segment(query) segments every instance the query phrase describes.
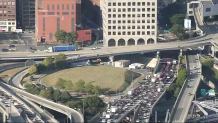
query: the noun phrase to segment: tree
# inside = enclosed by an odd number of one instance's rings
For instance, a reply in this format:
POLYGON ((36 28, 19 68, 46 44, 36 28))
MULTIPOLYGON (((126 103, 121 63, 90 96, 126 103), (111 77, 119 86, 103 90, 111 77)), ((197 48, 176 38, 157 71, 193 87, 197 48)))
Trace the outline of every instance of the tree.
POLYGON ((95 47, 98 47, 98 41, 95 41, 94 44, 95 47))
POLYGON ((65 83, 65 89, 68 90, 72 90, 74 86, 71 80, 67 80, 65 83))
POLYGON ((84 89, 86 93, 87 91, 88 95, 89 93, 93 92, 94 85, 93 87, 92 82, 89 82, 85 84, 85 89, 84 89))
POLYGON ((83 105, 81 100, 76 100, 78 101, 68 101, 67 104, 70 108, 77 108, 82 109, 82 105, 83 105))
POLYGON ((177 97, 179 95, 180 91, 180 87, 177 87, 175 91, 174 92, 174 97, 177 97))
POLYGON ((79 49, 79 46, 77 42, 75 44, 75 48, 76 50, 79 49))
POLYGON ((97 96, 91 96, 93 97, 89 97, 85 98, 83 102, 84 102, 84 107, 85 107, 87 112, 89 113, 93 113, 91 114, 96 113, 100 110, 98 109, 100 109, 104 107, 105 105, 105 104, 102 99, 97 96))
POLYGON ((39 95, 48 99, 53 100, 53 95, 51 91, 49 90, 41 90, 39 94, 39 95))
POLYGON ((51 69, 51 68, 53 64, 53 60, 51 56, 49 56, 43 60, 42 63, 47 69, 51 69))
POLYGON ((67 43, 66 42, 66 37, 67 33, 65 31, 61 30, 57 31, 56 30, 55 37, 58 43, 59 41, 63 44, 67 43))
POLYGON ((64 89, 65 87, 66 80, 65 80, 61 78, 60 77, 56 83, 55 87, 60 89, 64 89))
POLYGON ((32 65, 29 69, 28 67, 28 72, 30 75, 37 74, 38 71, 37 66, 38 65, 32 65))
POLYGON ((44 71, 45 71, 46 68, 45 68, 44 64, 40 63, 38 64, 37 65, 38 73, 40 73, 44 71))
POLYGON ((185 33, 184 28, 182 25, 177 24, 173 24, 173 26, 171 27, 169 31, 176 35, 180 34, 184 34, 185 33))
POLYGON ((61 93, 59 89, 56 89, 53 94, 53 98, 56 102, 61 100, 61 93))
POLYGON ((215 77, 218 81, 218 71, 216 71, 215 73, 215 77))
POLYGON ((74 91, 81 92, 83 92, 85 87, 84 84, 85 86, 85 81, 81 80, 77 81, 74 85, 74 91))
POLYGON ((55 57, 55 64, 57 68, 62 68, 66 67, 67 62, 66 61, 66 55, 62 53, 61 53, 56 56, 55 57))
POLYGON ((181 14, 177 14, 173 15, 170 19, 170 20, 172 24, 176 24, 183 25, 185 17, 185 15, 181 14))
POLYGON ((96 86, 98 85, 94 86, 93 91, 92 92, 96 94, 101 94, 101 90, 100 86, 96 86))
POLYGON ((75 44, 76 39, 77 41, 78 35, 76 31, 72 31, 74 32, 67 33, 68 44, 72 45, 75 44))
POLYGON ((63 91, 65 92, 62 92, 61 96, 61 100, 64 102, 66 102, 70 100, 71 98, 71 96, 69 92, 67 91, 63 91))
POLYGON ((205 66, 209 68, 212 68, 214 63, 214 61, 210 59, 208 59, 204 61, 203 64, 205 66))

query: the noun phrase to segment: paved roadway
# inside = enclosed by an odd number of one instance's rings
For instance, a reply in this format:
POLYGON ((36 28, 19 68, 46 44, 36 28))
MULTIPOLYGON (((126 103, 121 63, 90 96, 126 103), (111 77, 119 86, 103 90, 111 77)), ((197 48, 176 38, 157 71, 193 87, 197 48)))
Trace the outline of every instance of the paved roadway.
POLYGON ((185 122, 187 115, 188 112, 192 101, 196 92, 196 90, 200 82, 200 71, 201 69, 198 63, 199 61, 194 59, 197 59, 197 56, 195 55, 189 55, 187 60, 188 62, 188 67, 189 73, 187 77, 188 82, 186 86, 185 84, 185 88, 184 91, 180 100, 178 100, 179 103, 175 110, 176 110, 172 121, 174 123, 178 123, 185 122), (194 65, 197 69, 195 71, 193 67, 194 65))
POLYGON ((189 47, 192 45, 196 46, 208 44, 211 42, 211 39, 209 39, 205 37, 205 38, 193 40, 191 41, 181 41, 168 43, 156 44, 147 45, 139 46, 120 47, 108 47, 110 48, 102 47, 101 49, 95 50, 91 50, 90 48, 85 50, 76 51, 66 52, 57 52, 53 53, 37 52, 33 53, 27 52, 20 52, 6 53, 1 52, 0 55, 2 60, 5 60, 2 58, 6 58, 25 57, 40 57, 52 56, 56 55, 60 53, 64 53, 67 55, 75 55, 72 57, 77 57, 78 54, 83 57, 84 56, 90 56, 103 55, 123 53, 141 52, 142 51, 146 52, 151 51, 162 50, 179 49, 178 46, 183 47, 189 47))
MULTIPOLYGON (((72 122, 77 123, 81 123, 83 122, 83 118, 80 113, 75 110, 63 105, 61 105, 52 101, 46 99, 41 97, 30 94, 22 90, 18 89, 12 89, 15 91, 19 94, 29 98, 29 99, 33 99, 30 101, 33 101, 39 104, 44 105, 48 105, 54 108, 52 109, 55 110, 55 108, 56 108, 63 111, 63 112, 67 112, 71 114, 73 118, 74 121, 72 122)), ((12 82, 11 82, 13 86, 19 87, 19 83, 22 78, 24 74, 24 72, 22 72, 18 74, 12 79, 12 82)))

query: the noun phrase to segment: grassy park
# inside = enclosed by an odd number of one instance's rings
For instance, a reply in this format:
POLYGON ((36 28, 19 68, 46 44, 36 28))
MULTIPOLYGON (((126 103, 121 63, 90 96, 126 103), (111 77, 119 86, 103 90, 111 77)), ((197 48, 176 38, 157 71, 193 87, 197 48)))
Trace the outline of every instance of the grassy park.
POLYGON ((86 67, 81 67, 66 69, 50 74, 46 75, 48 76, 43 77, 42 82, 43 83, 50 86, 55 86, 56 83, 59 78, 61 78, 67 80, 71 80, 73 84, 77 82, 77 81, 81 79, 85 81, 86 82, 92 82, 93 85, 98 85, 103 89, 111 91, 115 91, 117 88, 121 90, 120 91, 125 89, 126 88, 122 89, 122 86, 127 86, 131 83, 132 77, 133 74, 135 78, 136 78, 140 76, 140 74, 136 73, 133 72, 123 68, 118 68, 106 66, 84 66, 86 67))
POLYGON ((13 75, 20 71, 24 69, 26 67, 18 67, 20 68, 16 68, 8 70, 5 71, 0 73, 0 81, 2 81, 6 83, 7 83, 11 75, 13 75))

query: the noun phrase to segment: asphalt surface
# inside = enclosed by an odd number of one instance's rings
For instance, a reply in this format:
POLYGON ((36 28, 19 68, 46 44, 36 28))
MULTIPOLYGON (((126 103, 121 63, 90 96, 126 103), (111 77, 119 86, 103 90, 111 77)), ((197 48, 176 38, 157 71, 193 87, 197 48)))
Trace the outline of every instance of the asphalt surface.
POLYGON ((172 122, 174 123, 178 123, 185 122, 189 109, 193 99, 196 92, 196 88, 197 88, 200 82, 200 80, 199 80, 201 75, 200 71, 201 69, 198 62, 200 61, 196 60, 197 59, 198 59, 196 55, 189 55, 187 59, 189 74, 188 72, 187 80, 188 82, 186 86, 185 84, 185 89, 180 100, 178 100, 179 103, 175 112, 172 122), (196 67, 196 69, 193 68, 196 67))
MULTIPOLYGON (((35 103, 50 105, 48 106, 54 107, 53 110, 56 108, 64 111, 65 112, 70 113, 73 118, 73 122, 77 123, 81 123, 83 120, 83 118, 80 113, 75 110, 63 105, 61 105, 52 101, 46 99, 35 95, 30 94, 22 90, 18 89, 14 90, 17 91, 15 92, 31 99, 33 100, 31 101, 37 102, 35 103)), ((22 79, 23 75, 25 75, 24 72, 22 72, 13 77, 11 84, 12 82, 14 86, 19 87, 20 80, 22 79)))
MULTIPOLYGON (((212 39, 203 38, 201 39, 194 40, 190 41, 187 41, 186 43, 179 41, 176 44, 175 42, 158 44, 142 46, 132 46, 128 47, 128 51, 127 49, 126 51, 127 47, 103 47, 99 49, 95 50, 91 50, 90 48, 82 50, 77 51, 65 52, 57 52, 53 53, 37 52, 33 53, 27 52, 13 52, 15 53, 0 52, 1 58, 18 57, 27 57, 48 56, 56 55, 60 53, 63 53, 67 55, 74 55, 78 54, 82 57, 94 56, 101 55, 111 54, 118 53, 122 53, 129 52, 127 53, 133 52, 150 51, 161 50, 165 49, 166 50, 174 49, 180 47, 191 47, 189 46, 194 45, 197 47, 202 44, 208 44, 211 40, 212 39), (8 55, 9 54, 11 55, 8 55)), ((67 57, 70 58, 75 58, 75 56, 73 57, 67 57)))

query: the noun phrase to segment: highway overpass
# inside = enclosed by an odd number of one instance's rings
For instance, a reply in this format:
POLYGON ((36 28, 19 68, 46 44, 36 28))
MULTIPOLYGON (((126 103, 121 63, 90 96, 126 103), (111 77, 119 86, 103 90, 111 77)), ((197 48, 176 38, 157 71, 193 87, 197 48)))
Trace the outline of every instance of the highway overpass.
POLYGON ((12 82, 10 82, 12 86, 5 84, 5 86, 7 86, 17 93, 17 94, 22 96, 23 97, 36 103, 43 106, 56 111, 67 115, 72 122, 80 123, 84 122, 84 120, 81 114, 77 111, 73 109, 58 103, 56 103, 52 101, 46 99, 42 97, 34 95, 22 90, 18 89, 19 87, 19 84, 23 77, 24 76, 27 74, 23 72, 19 72, 19 74, 18 72, 15 76, 14 75, 10 81, 12 82), (18 87, 18 88, 12 87, 14 86, 18 87))
POLYGON ((189 55, 188 57, 187 55, 187 60, 188 68, 189 72, 187 76, 187 80, 184 83, 183 87, 182 87, 180 92, 177 98, 177 100, 175 104, 173 110, 172 108, 171 118, 170 122, 176 123, 185 122, 188 114, 189 109, 191 105, 196 92, 200 82, 201 72, 201 64, 199 60, 195 60, 198 59, 199 59, 197 55, 189 55), (197 69, 195 71, 194 67, 194 65, 197 69))
POLYGON ((100 49, 94 50, 88 49, 76 51, 62 52, 47 53, 43 52, 34 53, 22 52, 7 53, 1 52, 0 55, 0 60, 15 60, 34 59, 42 59, 47 57, 48 56, 54 56, 60 53, 63 53, 67 55, 69 60, 70 59, 77 58, 79 54, 81 58, 88 57, 106 56, 113 55, 119 55, 136 53, 149 52, 167 50, 172 50, 184 48, 195 47, 207 45, 211 45, 211 38, 204 37, 199 39, 187 41, 180 41, 174 42, 162 43, 147 45, 139 46, 119 47, 103 47, 100 49))

